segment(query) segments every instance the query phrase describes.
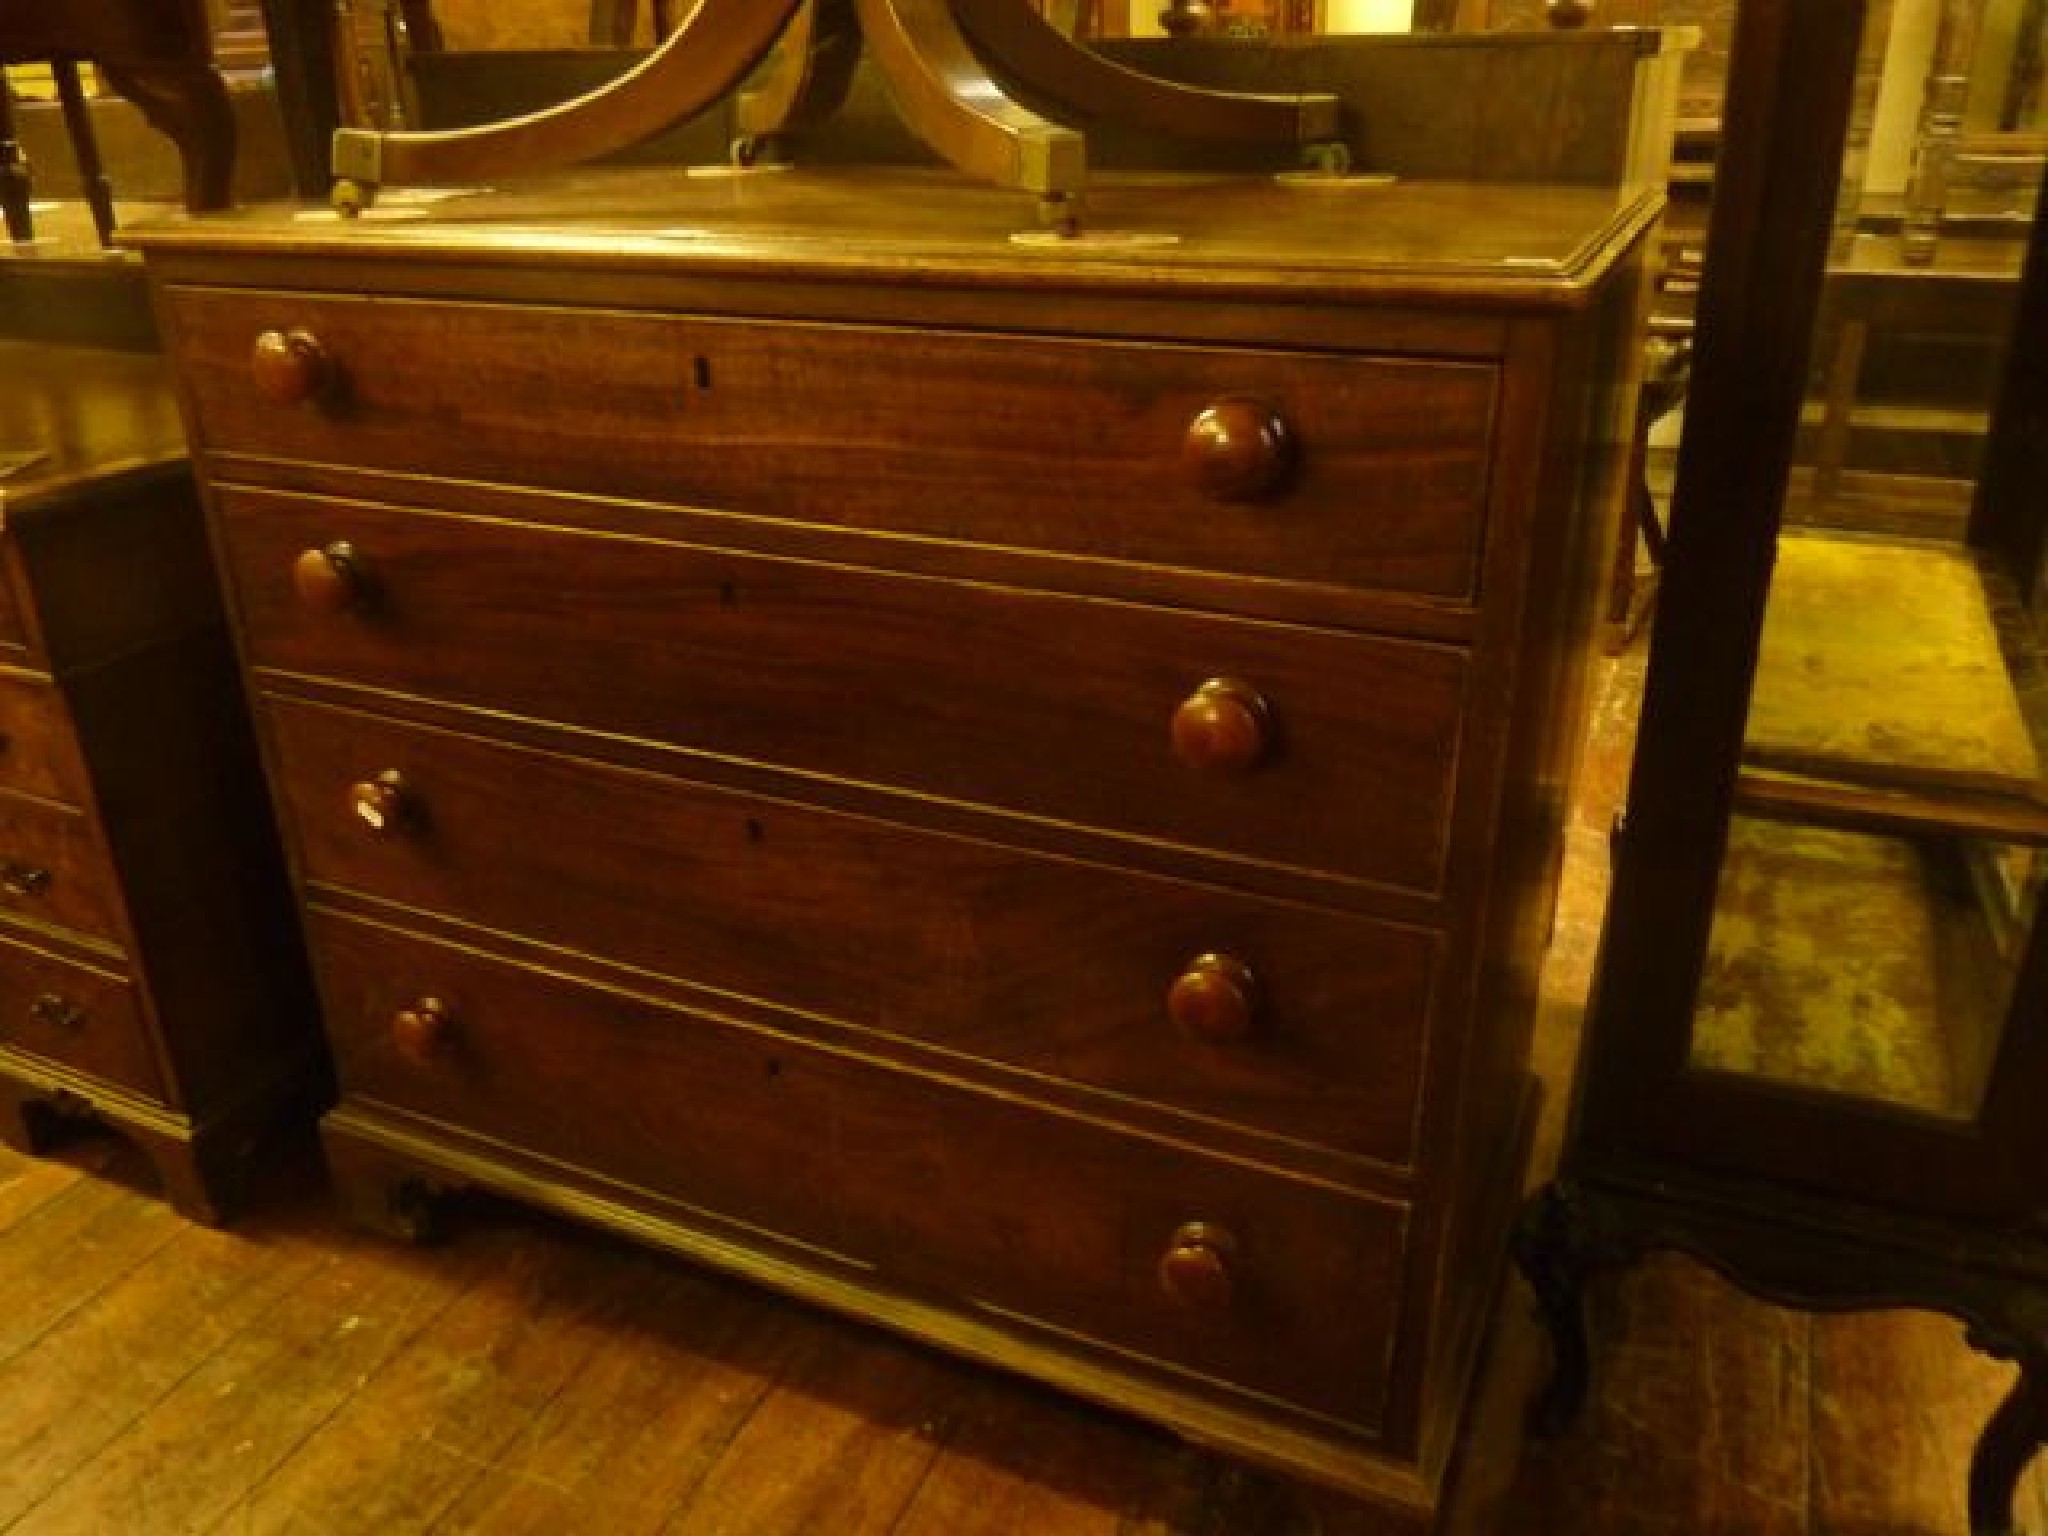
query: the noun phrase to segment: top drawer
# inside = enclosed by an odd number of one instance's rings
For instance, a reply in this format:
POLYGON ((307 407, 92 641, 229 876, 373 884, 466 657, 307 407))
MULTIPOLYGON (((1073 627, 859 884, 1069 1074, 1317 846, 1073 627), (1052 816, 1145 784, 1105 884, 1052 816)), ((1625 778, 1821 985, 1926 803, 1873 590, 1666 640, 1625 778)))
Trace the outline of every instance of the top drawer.
POLYGON ((1498 371, 1489 364, 710 319, 654 314, 174 288, 167 294, 166 318, 208 449, 651 499, 762 516, 1177 568, 1463 599, 1474 593, 1498 371), (302 368, 255 365, 266 332, 313 359, 302 368))

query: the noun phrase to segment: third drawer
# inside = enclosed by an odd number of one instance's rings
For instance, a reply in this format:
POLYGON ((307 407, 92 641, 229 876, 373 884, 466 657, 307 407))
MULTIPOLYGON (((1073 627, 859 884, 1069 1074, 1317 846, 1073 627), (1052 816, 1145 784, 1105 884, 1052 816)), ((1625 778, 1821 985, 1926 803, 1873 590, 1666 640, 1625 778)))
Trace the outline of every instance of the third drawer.
POLYGON ((1202 1120, 1401 1167, 1410 1160, 1441 943, 1435 932, 614 767, 283 697, 265 707, 304 876, 315 884, 369 895, 827 1021, 831 1030, 906 1042, 957 1070, 993 1072, 1013 1084, 1052 1079, 1097 1094, 1098 1111, 1202 1120))

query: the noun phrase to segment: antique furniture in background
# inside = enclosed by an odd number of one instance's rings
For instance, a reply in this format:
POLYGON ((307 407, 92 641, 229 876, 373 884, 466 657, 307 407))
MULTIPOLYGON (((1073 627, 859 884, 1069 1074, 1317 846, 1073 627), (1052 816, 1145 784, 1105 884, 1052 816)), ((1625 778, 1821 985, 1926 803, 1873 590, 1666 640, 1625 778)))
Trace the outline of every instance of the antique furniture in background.
POLYGON ((864 55, 885 79, 897 109, 919 138, 960 171, 1035 195, 1050 228, 1077 229, 1086 174, 1085 123, 1115 119, 1178 135, 1227 143, 1312 146, 1340 138, 1335 99, 1204 90, 1125 68, 1058 31, 1026 0, 976 0, 973 5, 876 0, 702 0, 643 61, 584 94, 513 119, 440 132, 388 132, 344 126, 333 139, 334 205, 346 214, 358 212, 384 184, 471 184, 501 175, 583 164, 646 141, 733 98, 738 105, 733 157, 743 166, 784 156, 790 141, 818 128, 843 105, 856 60, 864 55))
MULTIPOLYGON (((2037 921, 2048 816, 2042 799, 2040 579, 2048 504, 2048 371, 2037 343, 2048 320, 2048 251, 2037 222, 2003 282, 1979 284, 1982 324, 2011 344, 1987 391, 1989 434, 1966 517, 1938 538, 1919 522, 1819 515, 1801 487, 1830 466, 1797 463, 1810 356, 1827 284, 1843 272, 1836 205, 1864 7, 1858 0, 1749 0, 1738 32, 1700 309, 1694 374, 1635 764, 1562 1179, 1531 1206, 1520 1251, 1558 1334, 1560 1371, 1543 1411, 1563 1419, 1587 1386, 1582 1293, 1589 1275, 1657 1247, 1679 1248, 1776 1302, 1825 1309, 1920 1306, 1959 1317, 1972 1344, 2020 1365, 2013 1392, 1981 1436, 1966 1495, 1972 1532, 2010 1532, 2014 1481, 2048 1431, 2048 1126, 2038 1108, 2048 1065, 2048 926, 2037 921)), ((1905 236, 1863 233, 1848 258, 1875 249, 1896 268, 1905 236)))
MULTIPOLYGON (((421 1231, 448 1190, 474 1184, 565 1212, 1068 1389, 1376 1504, 1394 1528, 1427 1530, 1440 1504, 1527 1148, 1527 1037, 1635 396, 1644 246, 1662 175, 1616 148, 1654 102, 1616 98, 1607 172, 1306 188, 1267 172, 1095 178, 1096 233, 1041 239, 1013 195, 932 167, 804 167, 747 175, 591 170, 350 221, 260 209, 140 232, 200 456, 343 1085, 323 1134, 342 1197, 372 1223, 421 1231)), ((1603 61, 1658 74, 1655 38, 1543 40, 1558 108, 1580 123, 1603 61)), ((1407 52, 1399 68, 1443 77, 1498 56, 1499 41, 1407 52)))
POLYGON ((231 1212, 245 1161, 282 1111, 315 1109, 326 1075, 285 883, 168 372, 162 358, 142 353, 0 339, 0 457, 11 471, 0 477, 0 1135, 34 1149, 74 1115, 94 1116, 137 1140, 180 1210, 207 1222, 231 1212))
MULTIPOLYGON (((90 118, 78 80, 77 65, 86 61, 176 144, 184 166, 184 202, 193 211, 224 207, 229 203, 236 130, 225 84, 213 64, 212 35, 202 0, 70 0, 59 6, 36 0, 0 0, 0 64, 50 62, 61 95, 68 129, 103 242, 111 236, 112 194, 101 173, 90 118)), ((11 239, 32 238, 27 181, 16 152, 0 152, 0 191, 11 239)), ((0 85, 0 144, 11 144, 4 83, 0 85)))

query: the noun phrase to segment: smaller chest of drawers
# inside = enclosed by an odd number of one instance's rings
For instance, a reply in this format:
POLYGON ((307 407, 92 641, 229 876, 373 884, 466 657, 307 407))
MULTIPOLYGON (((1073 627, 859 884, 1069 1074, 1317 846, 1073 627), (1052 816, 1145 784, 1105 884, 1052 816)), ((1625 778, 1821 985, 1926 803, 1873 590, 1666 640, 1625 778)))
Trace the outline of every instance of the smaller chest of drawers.
POLYGON ((134 353, 0 340, 0 452, 30 456, 0 483, 0 1133, 33 1151, 68 1117, 94 1117, 135 1139, 181 1211, 211 1222, 232 1213, 249 1158, 286 1109, 308 1110, 327 1079, 301 952, 168 372, 160 358, 134 353))

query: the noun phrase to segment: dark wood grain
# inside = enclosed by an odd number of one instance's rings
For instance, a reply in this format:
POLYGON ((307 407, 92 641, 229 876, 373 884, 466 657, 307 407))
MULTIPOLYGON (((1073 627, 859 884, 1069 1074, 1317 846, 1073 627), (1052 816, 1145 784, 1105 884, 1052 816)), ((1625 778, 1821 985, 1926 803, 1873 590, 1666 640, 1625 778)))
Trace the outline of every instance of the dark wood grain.
MULTIPOLYGON (((1107 181, 1090 219, 1168 240, 1041 251, 1011 240, 1014 204, 923 173, 796 171, 706 188, 593 175, 346 230, 268 213, 144 237, 199 426, 231 599, 293 845, 343 1088, 323 1134, 346 1207, 379 1228, 417 1234, 474 1188, 541 1204, 1105 1402, 1363 1499, 1348 1527, 1419 1533, 1438 1514, 1528 1135, 1527 1037, 1616 475, 1638 240, 1656 200, 1644 190, 1396 185, 1352 201, 1229 176, 1107 181), (267 403, 246 372, 256 337, 304 326, 335 362, 318 390, 267 403), (1233 977, 1238 1040, 1185 1039, 1168 1001, 1189 973, 1233 977)), ((736 1443, 863 1457, 838 1501, 856 1526, 896 1520, 945 1446, 877 1429, 897 1399, 886 1381, 866 1419, 769 1394, 736 1443)), ((739 1451, 679 1506, 678 1523, 818 1524, 817 1485, 768 1490, 739 1451)), ((1201 1476, 1184 1507, 1148 1488, 1137 1519, 1272 1525, 1307 1512, 1201 1476)))
POLYGON ((258 672, 326 676, 676 746, 689 752, 1088 827, 1119 837, 1434 893, 1440 890, 1466 668, 1458 651, 1336 631, 1251 624, 1152 607, 1084 602, 1021 588, 936 581, 574 530, 230 490, 221 499, 224 552, 258 672), (1183 768, 1172 755, 1172 718, 1186 695, 1217 674, 1248 680, 1270 703, 1279 745, 1253 771, 1232 774, 1183 768), (373 607, 340 615, 307 612, 290 579, 298 553, 338 537, 356 547, 377 589, 373 607))
POLYGON ((167 312, 209 449, 458 476, 486 457, 499 478, 777 518, 1190 569, 1469 599, 1474 587, 1495 379, 1484 364, 1068 342, 1021 350, 1007 339, 868 328, 753 324, 665 315, 365 301, 280 294, 265 300, 195 289, 175 294, 167 312), (1207 410, 1244 400, 1284 422, 1290 453, 1267 492, 1236 505, 1181 469, 1180 443, 1207 410), (284 406, 264 395, 252 348, 285 330, 319 340, 333 381, 323 401, 284 406))
MULTIPOLYGON (((346 1095, 370 1113, 385 1105, 466 1135, 520 1140, 550 1165, 528 1164, 528 1183, 625 1179, 649 1194, 645 1234, 788 1285, 800 1283, 782 1236, 806 1243, 838 1295, 884 1287, 938 1304, 973 1297, 1005 1317, 1015 1350, 1049 1358, 1060 1346, 1033 1335, 1025 1317, 1048 1319, 1076 1340, 1115 1339, 1138 1367, 1145 1356, 1214 1379, 1235 1381, 1369 1429, 1376 1421, 1402 1207, 1224 1162, 922 1076, 913 1077, 782 1034, 734 1027, 316 912, 311 915, 325 1007, 346 1095), (1227 1218, 1242 1237, 1249 1274, 1240 1305, 1221 1318, 1183 1315, 1161 1291, 1153 1271, 1176 1226, 1203 1215, 1227 1218), (424 992, 448 1000, 461 1035, 447 1064, 426 1071, 397 1054, 388 1032, 392 1015, 424 992)), ((1196 1378, 1158 1385, 1193 1413, 1196 1378)), ((358 1135, 345 1115, 328 1119, 329 1137, 358 1135)), ((908 1310, 894 1320, 929 1330, 908 1310)), ((442 1163, 463 1181, 463 1159, 442 1163)))
POLYGON ((787 1024, 888 1054, 893 1039, 920 1045, 925 1063, 1043 1093, 1051 1080, 1090 1085, 1093 1110, 1123 1119, 1145 1106, 1186 1135, 1213 1120, 1398 1166, 1409 1162, 1439 945, 1427 932, 999 847, 509 747, 276 697, 269 705, 272 739, 304 877, 315 888, 356 891, 668 975, 722 999, 744 996, 788 1011, 787 1024), (1167 994, 1185 966, 1220 949, 1251 970, 1259 996, 1239 1041, 1208 1041, 1175 1028, 1167 994), (385 835, 366 827, 350 802, 351 780, 395 771, 406 786, 407 820, 385 835), (552 835, 531 836, 535 813, 545 814, 552 835))

